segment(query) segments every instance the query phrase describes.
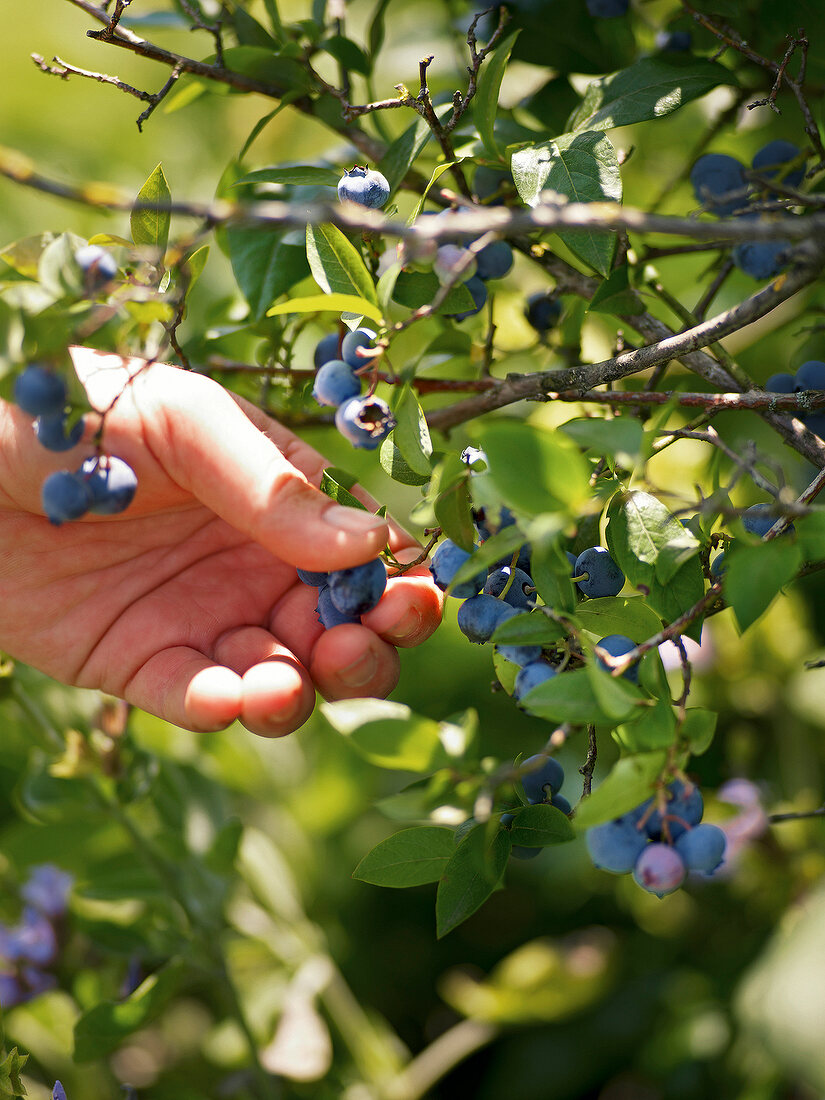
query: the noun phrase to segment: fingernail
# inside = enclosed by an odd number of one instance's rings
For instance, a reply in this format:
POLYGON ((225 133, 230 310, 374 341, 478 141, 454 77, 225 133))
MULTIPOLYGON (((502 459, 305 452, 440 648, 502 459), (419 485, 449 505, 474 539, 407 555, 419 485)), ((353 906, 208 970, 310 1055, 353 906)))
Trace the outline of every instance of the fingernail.
POLYGON ((336 529, 356 534, 366 533, 372 530, 376 530, 385 525, 385 520, 368 512, 353 508, 335 506, 327 511, 324 516, 324 521, 336 529))
POLYGON ((371 650, 367 650, 364 654, 355 661, 339 670, 339 680, 348 687, 364 687, 374 678, 378 664, 376 656, 371 650))
POLYGON ((402 643, 419 632, 422 621, 421 611, 416 607, 410 607, 392 628, 384 632, 384 636, 389 640, 398 644, 402 643))

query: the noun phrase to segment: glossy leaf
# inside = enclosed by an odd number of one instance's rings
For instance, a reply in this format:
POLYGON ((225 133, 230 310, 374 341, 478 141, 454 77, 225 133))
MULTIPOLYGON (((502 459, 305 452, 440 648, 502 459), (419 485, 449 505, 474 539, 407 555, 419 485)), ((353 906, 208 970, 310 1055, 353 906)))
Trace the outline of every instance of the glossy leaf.
POLYGON ((557 723, 568 722, 579 725, 594 724, 611 724, 611 718, 602 708, 594 692, 585 668, 571 671, 566 671, 540 684, 521 698, 521 706, 532 715, 557 723))
POLYGON ((441 938, 473 914, 497 887, 503 875, 511 849, 511 840, 505 831, 496 831, 491 842, 485 828, 478 828, 471 831, 465 839, 455 848, 439 882, 436 901, 437 936, 441 938))
POLYGON ((393 410, 397 423, 392 436, 395 444, 408 466, 416 473, 422 476, 430 476, 432 469, 432 443, 424 414, 414 393, 406 384, 401 390, 393 410))
POLYGON ((620 465, 632 469, 639 460, 643 442, 643 428, 639 421, 629 417, 619 417, 608 419, 592 417, 572 420, 561 425, 561 430, 582 447, 590 450, 599 455, 608 456, 620 465))
POLYGON ((267 312, 266 316, 323 312, 328 312, 358 314, 367 317, 380 325, 384 322, 382 312, 378 306, 360 297, 341 293, 322 294, 292 299, 272 307, 267 312))
POLYGON ((432 131, 426 120, 418 117, 390 146, 376 167, 386 178, 390 186, 391 193, 396 190, 432 136, 432 131))
POLYGON ((156 250, 162 256, 166 249, 171 221, 171 214, 168 208, 162 209, 171 202, 171 193, 163 171, 162 164, 158 164, 140 190, 135 203, 146 204, 144 209, 133 209, 130 218, 130 227, 133 240, 136 246, 146 246, 156 250))
POLYGON ((379 886, 399 888, 415 886, 438 881, 456 850, 452 830, 434 826, 421 826, 400 831, 380 843, 365 855, 353 872, 353 878, 379 886))
POLYGON ((362 298, 377 308, 377 301, 374 284, 358 251, 341 231, 331 224, 306 227, 306 243, 307 259, 314 279, 325 293, 341 293, 362 298))
POLYGON ((379 450, 379 460, 382 467, 389 477, 401 484, 420 486, 426 484, 430 479, 431 471, 424 475, 418 474, 408 465, 401 452, 390 436, 383 441, 379 450))
POLYGON ((576 829, 583 829, 607 822, 630 811, 643 802, 654 793, 655 784, 665 764, 666 752, 641 753, 624 757, 617 762, 606 777, 590 796, 578 804, 575 820, 576 829))
POLYGON ((615 496, 609 507, 608 537, 615 559, 632 584, 651 584, 651 566, 656 580, 663 585, 671 581, 682 566, 699 552, 700 543, 689 529, 685 528, 666 506, 650 494, 640 490, 615 496))
MULTIPOLYGON (((400 305, 413 309, 430 304, 440 288, 437 276, 431 272, 402 271, 399 274, 394 286, 392 296, 393 300, 400 305)), ((451 314, 463 312, 474 307, 473 297, 462 282, 452 288, 437 313, 442 314, 451 314)))
POLYGON ((497 644, 549 645, 564 638, 567 633, 562 625, 544 614, 539 610, 519 614, 508 619, 497 627, 491 640, 497 644))
POLYGON ((234 227, 227 230, 226 237, 230 260, 236 280, 250 307, 253 320, 261 320, 274 301, 307 275, 309 270, 304 249, 297 246, 284 243, 284 234, 279 231, 234 227))
POLYGON ((623 634, 638 644, 657 634, 662 629, 662 622, 643 597, 624 597, 618 596, 589 599, 578 607, 575 617, 580 626, 598 639, 606 637, 611 634, 623 634))
POLYGON ((622 316, 630 316, 645 312, 645 306, 640 297, 630 285, 628 275, 628 266, 624 264, 614 269, 597 290, 588 304, 588 310, 592 312, 600 312, 622 316))
POLYGON ((515 812, 514 819, 509 829, 511 843, 528 847, 543 847, 573 840, 575 833, 569 819, 562 811, 551 805, 538 804, 525 806, 515 812))
POLYGON ((333 468, 323 470, 319 487, 323 493, 343 506, 356 508, 362 510, 367 510, 364 504, 356 498, 340 480, 334 476, 333 468))
POLYGON ((513 508, 528 515, 538 515, 549 512, 579 511, 589 500, 589 466, 573 442, 559 433, 543 429, 520 420, 502 419, 485 424, 480 434, 480 447, 487 454, 490 476, 504 498, 513 508))
POLYGON ((733 609, 740 630, 744 631, 758 619, 770 605, 782 587, 794 578, 802 564, 802 556, 798 547, 784 536, 755 546, 736 545, 726 553, 726 570, 724 576, 723 591, 726 599, 733 609))
POLYGON ((476 94, 472 106, 473 120, 484 145, 493 157, 498 158, 499 152, 494 134, 494 125, 496 117, 501 86, 512 49, 520 30, 516 30, 505 38, 486 59, 480 73, 476 94))

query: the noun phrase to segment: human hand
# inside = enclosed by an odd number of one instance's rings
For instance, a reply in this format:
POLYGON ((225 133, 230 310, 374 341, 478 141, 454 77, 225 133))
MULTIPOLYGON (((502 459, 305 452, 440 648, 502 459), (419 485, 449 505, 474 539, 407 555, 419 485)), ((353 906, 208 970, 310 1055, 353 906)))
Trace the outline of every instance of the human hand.
POLYGON ((100 417, 88 413, 84 442, 66 455, 49 453, 36 442, 30 418, 14 405, 0 404, 0 648, 63 682, 107 692, 180 726, 202 731, 220 729, 237 719, 256 734, 279 737, 300 727, 313 711, 316 687, 326 699, 388 695, 399 678, 396 646, 414 646, 425 640, 439 624, 442 599, 423 566, 390 581, 378 605, 357 624, 324 630, 314 612, 318 593, 297 580, 295 565, 323 572, 371 561, 388 542, 399 560, 413 560, 419 549, 410 535, 372 514, 338 506, 315 488, 325 463, 321 456, 289 431, 209 379, 171 367, 75 347, 72 361, 95 409, 105 410, 104 450, 125 460, 138 474, 138 492, 128 510, 116 516, 91 516, 56 528, 43 516, 39 494, 44 479, 57 468, 77 468, 87 455, 100 417))

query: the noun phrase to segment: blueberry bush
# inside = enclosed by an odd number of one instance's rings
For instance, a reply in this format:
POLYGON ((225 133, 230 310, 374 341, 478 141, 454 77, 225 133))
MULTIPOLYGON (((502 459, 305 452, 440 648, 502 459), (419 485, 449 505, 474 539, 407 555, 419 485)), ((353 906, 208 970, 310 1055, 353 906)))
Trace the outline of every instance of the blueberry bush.
MULTIPOLYGON (((31 12, 3 46, 10 69, 47 39, 60 54, 34 53, 23 83, 26 126, 9 125, 0 148, 0 396, 28 417, 40 446, 57 457, 42 483, 42 509, 55 531, 140 504, 141 481, 108 437, 106 407, 92 409, 69 356, 77 344, 205 375, 297 431, 330 457, 320 488, 339 504, 361 509, 356 480, 415 533, 447 608, 440 634, 405 658, 395 698, 324 702, 294 738, 264 743, 240 728, 198 736, 110 697, 56 683, 11 655, 1 657, 0 1096, 407 1100, 456 1094, 548 1100, 637 1097, 815 1098, 825 1090, 821 1033, 824 911, 825 558, 825 292, 825 12, 815 0, 516 0, 481 11, 465 3, 320 0, 52 0, 56 22, 31 12), (101 427, 83 442, 90 411, 101 427), (77 130, 84 156, 67 153, 77 130)), ((329 573, 299 568, 326 631, 359 621, 409 566, 387 549, 371 562, 329 573)))

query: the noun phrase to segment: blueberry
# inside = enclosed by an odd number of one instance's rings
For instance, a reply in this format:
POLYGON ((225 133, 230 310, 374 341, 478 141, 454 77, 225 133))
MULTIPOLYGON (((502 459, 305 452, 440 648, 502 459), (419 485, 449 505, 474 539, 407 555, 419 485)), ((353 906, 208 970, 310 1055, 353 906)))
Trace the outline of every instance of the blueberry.
POLYGON ((66 433, 66 421, 62 412, 55 415, 38 417, 35 422, 35 433, 40 444, 50 451, 61 452, 69 450, 76 446, 81 440, 84 432, 84 421, 82 416, 75 422, 70 431, 66 433))
POLYGON ((769 378, 765 384, 765 391, 786 394, 794 393, 796 380, 795 376, 788 373, 777 373, 769 378))
POLYGON ((381 442, 395 427, 396 422, 386 402, 375 396, 369 397, 353 397, 339 406, 335 416, 336 428, 356 447, 373 450, 377 448, 381 442))
POLYGON ((558 321, 562 312, 562 304, 552 293, 540 292, 530 296, 527 300, 525 311, 526 320, 536 331, 543 334, 550 330, 558 321))
POLYGON ((814 360, 804 362, 797 370, 794 380, 794 392, 802 392, 806 390, 825 389, 825 362, 814 360))
POLYGON ((458 611, 458 627, 471 642, 481 644, 488 642, 499 624, 506 618, 518 613, 509 604, 490 595, 481 594, 471 596, 462 603, 458 611))
POLYGON ((341 358, 339 351, 340 338, 338 333, 330 333, 319 341, 316 347, 314 355, 314 365, 316 370, 320 369, 324 364, 332 360, 341 358))
POLYGON ((517 665, 521 668, 540 660, 542 653, 541 646, 532 644, 517 644, 505 643, 496 645, 495 650, 504 660, 517 665))
MULTIPOLYGON (((458 570, 472 556, 450 540, 447 539, 440 543, 432 557, 429 568, 435 584, 443 591, 447 590, 458 570)), ((460 583, 450 594, 458 598, 466 600, 480 592, 487 577, 483 568, 471 578, 460 583)))
POLYGON ((328 573, 312 571, 297 568, 296 572, 299 580, 307 586, 320 588, 325 586, 328 582, 328 573))
POLYGON ((460 460, 469 467, 473 467, 476 462, 482 462, 486 468, 487 464, 487 457, 484 451, 474 446, 465 447, 460 456, 460 460))
POLYGON ((718 216, 729 215, 743 205, 746 182, 743 165, 736 158, 723 154, 705 154, 697 159, 690 172, 690 179, 697 200, 718 216))
POLYGON ((88 510, 96 514, 111 515, 124 511, 132 501, 137 489, 137 478, 133 470, 126 462, 114 456, 92 457, 85 460, 77 473, 86 480, 93 500, 88 510))
POLYGON ((508 187, 512 187, 512 177, 509 171, 494 168, 479 164, 475 171, 473 179, 473 188, 476 195, 482 202, 486 200, 495 199, 488 205, 499 205, 502 201, 499 192, 508 187))
POLYGON ((361 386, 360 379, 356 377, 351 366, 342 360, 334 359, 325 363, 317 372, 313 386, 313 396, 320 405, 337 407, 360 394, 361 386))
POLYGON ((477 274, 479 278, 485 281, 492 279, 499 279, 505 277, 513 267, 514 255, 511 246, 505 241, 493 241, 477 254, 477 274))
POLYGON ((753 278, 762 280, 772 278, 781 272, 788 262, 788 252, 792 242, 786 240, 777 241, 743 242, 736 245, 732 252, 732 260, 736 267, 753 278))
MULTIPOLYGON (((18 977, 13 974, 0 972, 0 1002, 6 1010, 10 1009, 28 1000, 30 996, 23 988, 18 977)), ((59 1100, 65 1100, 65 1094, 59 1100)))
POLYGON ((66 912, 68 896, 74 881, 74 877, 53 864, 48 863, 32 866, 27 880, 20 890, 21 898, 36 910, 50 918, 60 917, 66 912))
POLYGON ((688 829, 701 821, 704 807, 701 791, 695 784, 686 784, 680 780, 676 780, 667 787, 667 800, 664 817, 657 808, 648 817, 645 824, 645 830, 651 839, 657 840, 664 836, 673 842, 688 829))
POLYGON ((532 580, 529 575, 518 567, 513 571, 509 565, 497 569, 488 576, 483 588, 483 593, 496 597, 500 597, 509 583, 509 588, 503 597, 504 601, 516 608, 524 610, 531 610, 535 605, 535 593, 525 593, 525 587, 533 587, 532 580))
POLYGON ((521 780, 525 795, 531 804, 542 803, 547 801, 561 789, 564 781, 564 772, 562 767, 556 759, 541 753, 530 757, 521 765, 541 764, 536 769, 522 776, 521 780))
POLYGON ((329 586, 324 586, 319 589, 316 611, 319 620, 327 630, 338 625, 360 623, 360 615, 348 614, 341 611, 333 604, 329 586))
POLYGON ((85 479, 75 473, 68 471, 60 471, 49 475, 44 482, 41 491, 41 501, 43 509, 51 523, 58 526, 65 522, 78 519, 88 512, 92 501, 92 493, 85 479))
POLYGON ((446 315, 460 322, 480 312, 486 303, 488 295, 486 286, 482 280, 476 276, 465 280, 464 285, 470 293, 474 303, 474 307, 457 314, 446 315))
POLYGON ((625 583, 625 576, 608 552, 603 547, 591 547, 582 552, 576 560, 574 576, 584 578, 576 582, 581 592, 591 598, 618 595, 625 583))
POLYGON ((56 1080, 54 1086, 52 1096, 52 1100, 67 1100, 65 1090, 60 1081, 56 1080))
MULTIPOLYGON (((763 538, 779 519, 779 515, 770 504, 762 503, 751 506, 745 510, 741 517, 742 524, 748 532, 763 538)), ((786 533, 794 530, 793 523, 786 528, 786 533)))
POLYGON ((12 931, 11 943, 7 947, 11 946, 10 957, 20 960, 25 960, 39 966, 45 966, 54 961, 57 953, 57 941, 52 922, 43 914, 31 906, 25 906, 21 922, 12 931))
POLYGON ((593 16, 599 18, 608 18, 622 16, 627 13, 629 5, 629 0, 586 0, 586 5, 589 13, 593 16))
POLYGON ((465 283, 476 274, 477 260, 469 254, 468 249, 459 245, 447 243, 442 245, 438 248, 433 266, 434 271, 442 285, 454 281, 456 269, 466 262, 467 266, 462 270, 461 279, 465 283))
POLYGON ((655 42, 658 49, 664 52, 684 52, 690 50, 692 43, 692 37, 690 32, 685 30, 671 32, 663 31, 657 33, 655 42))
POLYGON ((337 187, 339 199, 348 200, 368 208, 382 208, 386 203, 390 194, 390 187, 388 181, 380 172, 356 165, 352 170, 346 170, 337 187))
POLYGON ((372 348, 374 340, 377 334, 372 330, 364 328, 359 328, 346 334, 341 345, 341 358, 353 369, 358 369, 368 365, 369 359, 357 355, 358 348, 372 348))
POLYGON ((710 575, 714 581, 719 580, 724 574, 727 568, 725 551, 723 551, 718 554, 710 561, 709 566, 710 575))
POLYGON ((118 270, 116 262, 110 253, 97 245, 88 245, 76 251, 74 258, 84 275, 85 291, 90 294, 101 293, 115 278, 118 270))
POLYGON ((675 843, 675 848, 689 870, 711 873, 720 866, 724 859, 726 844, 726 836, 722 829, 712 824, 699 824, 681 834, 675 843))
POLYGON ((684 881, 686 874, 684 862, 674 848, 667 844, 659 843, 650 843, 641 853, 634 867, 633 878, 642 888, 660 898, 676 890, 684 881))
POLYGON ((513 694, 518 702, 534 688, 557 675, 556 669, 544 660, 539 660, 522 667, 516 678, 513 694))
MULTIPOLYGON (((614 634, 605 637, 597 643, 598 647, 604 650, 612 657, 620 657, 636 648, 636 643, 626 636, 618 634, 614 634)), ((623 672, 622 678, 634 683, 638 683, 639 669, 636 662, 623 672)), ((609 671, 608 665, 601 658, 597 657, 598 662, 601 667, 609 671)))
POLYGON ((504 506, 499 509, 498 519, 494 520, 491 515, 488 515, 486 509, 482 508, 474 511, 473 515, 478 532, 483 541, 502 530, 516 524, 516 519, 508 507, 504 506))
POLYGON ((795 144, 779 139, 770 142, 761 148, 755 155, 752 162, 753 169, 761 176, 771 179, 784 176, 781 182, 792 188, 797 188, 801 183, 804 177, 804 166, 784 174, 785 166, 800 157, 800 150, 795 144))
POLYGON ((558 809, 565 814, 569 816, 572 812, 572 807, 568 800, 563 796, 559 794, 554 794, 551 799, 551 805, 558 809))
POLYGON ((378 558, 362 565, 330 572, 328 582, 331 599, 336 608, 345 615, 361 615, 376 606, 387 585, 386 569, 382 560, 378 558))
POLYGON ((644 831, 638 829, 634 821, 626 815, 587 830, 585 839, 588 852, 595 867, 616 874, 628 873, 632 871, 639 857, 648 844, 648 839, 644 831))
POLYGON ((25 369, 14 381, 14 400, 22 410, 32 416, 43 416, 52 417, 61 415, 66 404, 67 394, 65 382, 61 376, 46 368, 33 364, 25 369))

